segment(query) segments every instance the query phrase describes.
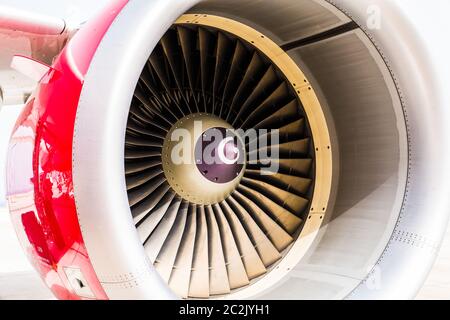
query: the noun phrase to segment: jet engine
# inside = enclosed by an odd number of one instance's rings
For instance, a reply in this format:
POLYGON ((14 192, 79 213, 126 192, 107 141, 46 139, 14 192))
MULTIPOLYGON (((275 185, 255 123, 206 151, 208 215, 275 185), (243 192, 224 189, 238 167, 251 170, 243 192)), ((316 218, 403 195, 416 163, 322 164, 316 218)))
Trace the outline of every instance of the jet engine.
POLYGON ((434 31, 417 23, 422 17, 419 2, 413 11, 404 1, 368 0, 182 0, 113 0, 102 13, 72 33, 51 66, 40 65, 42 76, 36 89, 28 99, 12 134, 8 155, 7 184, 9 208, 19 239, 31 262, 58 299, 394 299, 414 297, 431 268, 446 228, 450 208, 449 99, 443 86, 449 75, 438 67, 445 56, 433 51, 434 31), (222 160, 217 162, 204 161, 200 155, 208 148, 222 160), (223 136, 215 145, 204 137, 240 131, 244 135, 223 136), (180 144, 179 133, 183 135, 183 163, 174 158, 180 144))

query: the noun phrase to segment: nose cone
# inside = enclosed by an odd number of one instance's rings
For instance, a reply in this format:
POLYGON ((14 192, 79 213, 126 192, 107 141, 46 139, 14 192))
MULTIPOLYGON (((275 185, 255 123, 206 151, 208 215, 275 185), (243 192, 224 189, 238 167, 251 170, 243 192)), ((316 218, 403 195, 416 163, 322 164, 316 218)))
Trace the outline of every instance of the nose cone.
POLYGON ((240 137, 234 134, 232 126, 225 121, 213 115, 200 113, 190 115, 178 121, 171 129, 164 142, 163 149, 163 170, 170 185, 175 192, 184 199, 192 203, 203 205, 219 203, 228 197, 238 186, 244 174, 246 154, 244 145, 240 137))
POLYGON ((227 183, 232 181, 238 177, 243 169, 245 160, 244 158, 245 150, 241 140, 231 130, 221 127, 217 127, 206 130, 197 142, 195 151, 197 168, 206 179, 214 183, 221 184, 227 183))

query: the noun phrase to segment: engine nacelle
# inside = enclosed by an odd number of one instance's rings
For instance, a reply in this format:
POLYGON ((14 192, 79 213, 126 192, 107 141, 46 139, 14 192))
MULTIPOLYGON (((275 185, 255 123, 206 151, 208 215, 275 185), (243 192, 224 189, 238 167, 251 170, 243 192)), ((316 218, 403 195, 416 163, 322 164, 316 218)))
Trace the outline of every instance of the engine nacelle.
POLYGON ((436 256, 448 219, 450 181, 449 110, 444 85, 449 76, 438 68, 445 57, 430 52, 437 46, 431 31, 414 23, 418 13, 401 5, 401 1, 249 0, 195 0, 175 1, 115 0, 96 18, 83 26, 67 44, 28 101, 13 131, 8 155, 7 186, 11 216, 23 248, 49 288, 59 299, 133 299, 212 298, 321 299, 412 298, 421 286, 436 256), (228 137, 212 149, 221 161, 213 163, 203 162, 196 151, 209 149, 203 137, 239 129, 245 132, 243 140, 228 137), (174 160, 174 134, 187 133, 193 162, 181 164, 174 160), (261 135, 270 145, 260 145, 261 135), (196 122, 204 125, 198 132, 196 122))

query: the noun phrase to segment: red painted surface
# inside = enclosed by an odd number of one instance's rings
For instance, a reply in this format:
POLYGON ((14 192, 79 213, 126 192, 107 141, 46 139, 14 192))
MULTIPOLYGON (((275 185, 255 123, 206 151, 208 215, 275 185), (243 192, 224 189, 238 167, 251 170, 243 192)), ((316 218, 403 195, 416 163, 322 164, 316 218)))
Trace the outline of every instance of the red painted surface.
POLYGON ((88 285, 97 300, 108 298, 96 276, 84 244, 77 216, 72 180, 72 145, 75 118, 84 77, 100 42, 109 27, 128 0, 115 0, 96 18, 82 28, 69 43, 57 59, 48 74, 44 76, 36 91, 26 105, 17 122, 12 135, 8 154, 7 177, 7 191, 12 220, 20 241, 30 260, 48 286, 58 299, 82 299, 71 286, 66 275, 65 268, 80 269, 88 285))

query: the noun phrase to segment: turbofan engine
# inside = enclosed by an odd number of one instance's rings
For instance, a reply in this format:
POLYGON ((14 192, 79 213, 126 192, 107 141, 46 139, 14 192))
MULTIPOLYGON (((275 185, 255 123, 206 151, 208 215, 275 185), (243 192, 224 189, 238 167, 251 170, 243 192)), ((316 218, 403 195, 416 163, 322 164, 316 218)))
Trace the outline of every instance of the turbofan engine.
POLYGON ((424 50, 424 38, 411 36, 413 13, 404 13, 395 1, 309 0, 207 0, 165 1, 115 0, 96 18, 82 26, 70 39, 44 75, 28 101, 14 129, 9 148, 7 176, 8 201, 13 222, 24 249, 49 288, 60 299, 242 299, 253 298, 274 299, 413 298, 430 270, 448 220, 449 160, 449 117, 442 86, 429 84, 438 72, 435 62, 424 50), (368 24, 368 10, 383 13, 380 25, 368 24), (207 149, 220 159, 210 163, 201 157, 207 149))

